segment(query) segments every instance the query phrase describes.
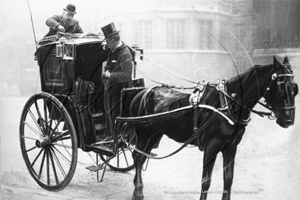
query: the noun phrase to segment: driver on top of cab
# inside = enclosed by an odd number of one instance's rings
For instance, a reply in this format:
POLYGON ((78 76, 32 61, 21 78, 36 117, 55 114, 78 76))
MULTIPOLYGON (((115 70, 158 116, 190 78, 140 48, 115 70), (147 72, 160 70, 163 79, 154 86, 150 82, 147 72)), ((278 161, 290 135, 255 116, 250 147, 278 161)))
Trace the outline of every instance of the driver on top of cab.
POLYGON ((76 13, 76 6, 72 4, 68 4, 66 7, 66 8, 63 9, 64 11, 62 15, 55 15, 47 19, 46 24, 50 29, 49 28, 49 32, 43 37, 46 37, 57 34, 57 32, 76 33, 83 33, 83 31, 79 24, 79 22, 75 19, 73 18, 76 13))

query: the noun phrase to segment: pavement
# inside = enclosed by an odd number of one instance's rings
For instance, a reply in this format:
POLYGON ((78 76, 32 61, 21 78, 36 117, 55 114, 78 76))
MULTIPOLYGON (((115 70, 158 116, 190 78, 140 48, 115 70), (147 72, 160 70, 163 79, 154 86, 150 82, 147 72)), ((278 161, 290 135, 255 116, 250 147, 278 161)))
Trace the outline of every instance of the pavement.
POLYGON ((60 199, 65 200, 70 199, 72 198, 66 198, 62 196, 57 193, 52 192, 52 194, 44 194, 34 193, 33 191, 25 189, 9 187, 10 186, 3 186, 2 184, 1 189, 1 200, 55 200, 60 199))
MULTIPOLYGON (((18 133, 20 113, 28 97, 12 97, 6 98, 0 97, 0 187, 1 191, 0 200, 100 200, 130 200, 133 189, 134 170, 128 173, 118 173, 111 171, 107 171, 104 182, 99 184, 96 179, 96 174, 86 170, 85 164, 91 164, 91 158, 85 153, 79 154, 79 161, 77 165, 76 172, 70 184, 60 192, 50 192, 40 187, 29 174, 22 157, 19 142, 18 133)), ((282 129, 273 122, 267 119, 254 117, 249 125, 238 150, 235 171, 232 199, 239 200, 249 200, 282 199, 289 200, 300 199, 300 163, 299 159, 300 145, 300 137, 298 133, 300 126, 299 120, 296 121, 294 126, 288 129, 282 129)), ((202 167, 202 153, 196 148, 186 148, 185 150, 165 160, 151 160, 146 172, 143 172, 144 190, 145 199, 166 200, 199 199, 199 194, 193 192, 199 192, 200 188, 202 167)), ((207 197, 211 200, 218 200, 222 198, 218 192, 223 188, 222 157, 218 157, 214 170, 212 183, 210 191, 216 192, 207 197)), ((157 152, 160 156, 166 155, 179 147, 178 143, 165 139, 157 152)), ((298 118, 300 113, 299 108, 296 112, 298 118)), ((300 100, 297 98, 297 106, 300 100)))

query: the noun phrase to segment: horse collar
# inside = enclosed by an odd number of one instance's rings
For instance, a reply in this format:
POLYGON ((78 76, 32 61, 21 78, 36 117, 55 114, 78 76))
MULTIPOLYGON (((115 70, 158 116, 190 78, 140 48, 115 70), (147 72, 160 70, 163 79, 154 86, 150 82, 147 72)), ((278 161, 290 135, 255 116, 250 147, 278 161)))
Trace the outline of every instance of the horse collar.
MULTIPOLYGON (((229 99, 240 104, 233 98, 237 95, 234 93, 230 96, 227 91, 227 82, 224 78, 222 81, 220 81, 216 87, 217 91, 218 89, 220 93, 219 97, 220 99, 220 108, 217 110, 227 113, 228 117, 235 123, 245 126, 250 122, 251 119, 249 114, 249 117, 246 119, 237 119, 232 115, 231 110, 231 109, 228 103, 228 99, 229 99)), ((243 105, 240 106, 244 107, 243 105)))

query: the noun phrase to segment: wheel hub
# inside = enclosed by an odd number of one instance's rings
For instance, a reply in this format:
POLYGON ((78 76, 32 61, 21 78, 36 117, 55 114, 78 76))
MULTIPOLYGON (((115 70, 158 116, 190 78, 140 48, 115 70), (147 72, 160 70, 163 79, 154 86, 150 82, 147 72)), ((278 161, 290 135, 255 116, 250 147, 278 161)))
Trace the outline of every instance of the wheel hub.
POLYGON ((36 140, 36 147, 41 148, 48 146, 49 146, 50 142, 49 137, 47 137, 42 140, 36 140))

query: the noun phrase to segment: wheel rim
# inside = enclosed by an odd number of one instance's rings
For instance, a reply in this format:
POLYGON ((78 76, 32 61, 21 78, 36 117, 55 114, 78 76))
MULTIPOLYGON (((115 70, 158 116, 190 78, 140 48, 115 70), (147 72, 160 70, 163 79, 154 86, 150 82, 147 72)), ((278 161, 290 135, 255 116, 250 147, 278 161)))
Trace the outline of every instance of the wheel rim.
POLYGON ((77 162, 77 140, 75 130, 70 116, 62 103, 53 96, 46 93, 41 93, 30 98, 24 107, 21 117, 20 126, 20 141, 23 158, 28 169, 31 175, 40 186, 48 190, 54 191, 62 189, 68 185, 74 174, 77 162))
MULTIPOLYGON (((127 147, 125 143, 121 142, 119 145, 118 152, 117 152, 115 157, 111 159, 107 165, 112 169, 116 171, 124 172, 132 170, 134 167, 134 162, 132 156, 133 150, 127 147)), ((109 158, 100 154, 101 159, 104 161, 109 158)))

